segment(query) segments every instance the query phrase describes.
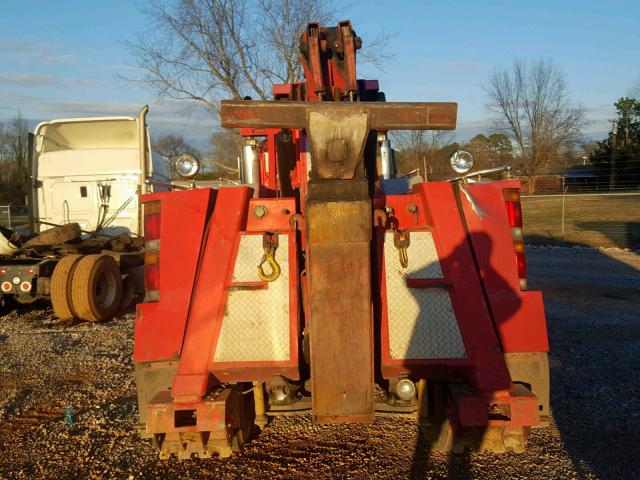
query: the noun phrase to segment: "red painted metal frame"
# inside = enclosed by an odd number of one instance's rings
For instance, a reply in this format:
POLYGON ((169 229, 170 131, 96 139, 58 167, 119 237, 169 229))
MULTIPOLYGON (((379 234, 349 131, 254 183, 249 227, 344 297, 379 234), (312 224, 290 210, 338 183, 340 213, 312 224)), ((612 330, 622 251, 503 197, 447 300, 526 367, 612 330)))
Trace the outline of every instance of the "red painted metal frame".
POLYGON ((246 232, 290 232, 291 228, 289 224, 290 217, 296 213, 296 208, 295 199, 291 198, 260 198, 249 201, 249 211, 246 228, 246 232), (253 213, 257 207, 262 207, 266 210, 266 214, 262 217, 258 217, 253 213))
POLYGON ((177 372, 173 382, 172 393, 176 401, 185 402, 199 401, 206 392, 209 382, 209 357, 217 323, 223 314, 226 295, 225 285, 229 269, 232 268, 231 260, 236 239, 246 222, 249 201, 252 192, 249 187, 231 187, 219 189, 214 211, 208 223, 193 292, 182 352, 177 372))
POLYGON ((319 101, 322 94, 322 100, 332 100, 339 101, 348 96, 348 92, 357 92, 356 65, 356 38, 350 21, 340 21, 336 27, 322 27, 317 23, 309 23, 300 40, 305 49, 305 53, 300 57, 306 80, 306 99, 312 101, 319 101))
MULTIPOLYGON (((247 218, 246 227, 236 238, 232 254, 231 266, 227 272, 226 285, 232 285, 233 268, 235 264, 242 235, 260 235, 266 232, 285 234, 288 240, 286 245, 281 245, 277 248, 288 248, 289 268, 290 353, 290 359, 286 361, 235 362, 213 362, 222 325, 223 317, 219 318, 216 322, 209 358, 209 370, 221 381, 230 382, 268 380, 278 375, 294 380, 299 380, 299 368, 298 347, 300 319, 299 315, 298 250, 295 233, 291 229, 289 222, 290 217, 295 213, 295 198, 261 198, 250 200, 248 207, 249 214, 247 218), (263 207, 267 212, 263 217, 258 217, 253 213, 257 207, 263 207)), ((256 265, 259 260, 263 252, 256 252, 256 265)), ((226 304, 226 295, 223 302, 226 304)))
POLYGON ((176 359, 180 357, 191 297, 208 210, 211 202, 215 202, 216 192, 207 188, 194 190, 156 193, 142 196, 142 203, 160 201, 161 209, 160 281, 160 302, 144 303, 138 305, 134 333, 134 363, 176 359), (174 228, 179 225, 188 225, 190 228, 174 228))
MULTIPOLYGON (((219 377, 221 381, 247 381, 271 378, 275 375, 282 375, 292 379, 299 379, 298 338, 299 334, 298 273, 296 234, 290 230, 289 219, 295 212, 295 199, 250 199, 250 188, 239 187, 218 190, 203 189, 147 195, 142 201, 166 200, 169 195, 172 199, 161 205, 162 238, 161 249, 161 302, 139 304, 136 324, 134 362, 145 362, 179 358, 180 362, 172 391, 173 396, 181 402, 199 402, 208 385, 210 372, 219 377), (265 232, 286 233, 288 242, 278 248, 288 248, 289 261, 291 326, 290 331, 290 360, 286 362, 260 362, 214 363, 210 361, 214 356, 229 288, 234 286, 231 280, 241 234, 261 234, 265 232), (210 199, 215 197, 214 208, 205 232, 205 223, 210 199), (257 205, 264 207, 268 213, 260 219, 251 213, 257 205), (189 224, 189 229, 166 228, 178 224, 189 224), (184 288, 185 285, 194 285, 193 289, 184 288)), ((257 251, 257 260, 263 252, 257 251)))
POLYGON ((461 200, 471 239, 476 255, 503 351, 508 352, 547 352, 549 348, 542 293, 538 291, 520 291, 518 274, 514 258, 513 238, 504 201, 503 189, 520 188, 520 181, 504 181, 473 184, 466 187, 467 191, 484 214, 480 215, 474 211, 468 199, 463 195, 461 200))
MULTIPOLYGON (((303 129, 306 124, 306 112, 295 102, 277 102, 283 108, 264 107, 280 114, 271 125, 260 113, 261 102, 228 102, 224 109, 235 108, 242 119, 233 126, 256 125, 290 127, 298 159, 291 175, 293 186, 299 189, 299 199, 265 198, 277 196, 279 177, 275 138, 282 128, 241 128, 242 136, 261 137, 261 185, 258 199, 251 199, 251 189, 244 187, 144 195, 142 202, 161 200, 162 230, 160 264, 160 302, 139 304, 135 329, 134 362, 143 362, 181 358, 172 389, 173 409, 206 409, 203 397, 213 374, 220 382, 267 380, 276 375, 299 379, 299 302, 308 296, 308 278, 299 272, 298 253, 306 250, 305 228, 300 228, 300 238, 289 226, 290 215, 303 213, 307 189, 307 148, 303 129), (231 279, 242 234, 285 233, 288 239, 290 286, 290 360, 286 362, 213 362, 230 287, 269 289, 265 282, 231 283, 231 279), (255 206, 265 206, 268 215, 260 217, 253 214, 255 206)), ((513 255, 513 244, 501 189, 519 187, 518 181, 468 185, 467 190, 486 215, 477 215, 464 195, 457 198, 452 183, 418 183, 411 194, 373 198, 374 208, 393 207, 395 227, 409 231, 427 230, 431 231, 446 282, 412 281, 415 288, 448 288, 467 354, 465 359, 390 359, 383 248, 385 228, 375 227, 373 251, 378 264, 378 285, 374 283, 371 295, 379 295, 382 374, 389 379, 405 372, 424 378, 434 378, 434 373, 468 380, 479 392, 456 400, 464 422, 475 422, 487 412, 487 402, 511 402, 511 381, 501 352, 548 351, 548 346, 541 292, 520 291, 513 255), (418 206, 417 214, 409 211, 409 206, 418 206)), ((327 53, 326 29, 319 29, 317 38, 303 37, 309 44, 309 61, 303 60, 306 82, 273 86, 274 99, 318 101, 321 90, 325 99, 343 100, 347 91, 357 89, 354 39, 349 33, 344 39, 338 25, 339 43, 348 44, 341 64, 327 53)), ((455 104, 434 104, 424 123, 448 129, 455 127, 455 104)), ((385 105, 372 107, 381 119, 396 118, 398 127, 416 123, 406 106, 385 105)), ((517 415, 535 416, 530 397, 517 415)), ((170 413, 157 431, 167 431, 174 419, 170 413)), ((527 425, 534 423, 531 418, 508 423, 527 425)), ((309 108, 320 109, 330 107, 322 104, 309 108)))
POLYGON ((260 170, 261 180, 261 186, 264 188, 275 192, 279 187, 277 179, 279 174, 277 165, 275 140, 275 136, 281 132, 281 129, 266 129, 266 144, 261 152, 260 170))
MULTIPOLYGON (((457 205, 452 183, 444 182, 419 183, 414 188, 415 195, 404 205, 417 204, 419 212, 427 215, 426 221, 433 237, 445 281, 451 283, 452 287, 449 291, 454 312, 466 350, 466 359, 391 359, 389 344, 385 272, 382 246, 378 245, 377 252, 381 259, 379 265, 382 304, 381 313, 381 347, 382 373, 385 378, 391 378, 403 372, 427 376, 428 367, 437 365, 464 366, 470 368, 469 379, 480 391, 510 390, 511 380, 503 358, 490 314, 483 295, 481 280, 475 267, 472 253, 457 205)), ((386 196, 387 204, 395 204, 400 227, 409 224, 415 224, 414 215, 401 206, 407 196, 386 196)), ((419 215, 417 227, 422 226, 419 215)))
POLYGON ((435 288, 448 289, 452 288, 452 284, 442 279, 436 278, 406 278, 406 284, 408 288, 422 289, 431 288, 435 288))
POLYGON ((459 425, 473 427, 484 427, 488 426, 505 427, 532 426, 540 423, 540 416, 538 408, 538 398, 522 385, 515 385, 511 391, 499 391, 487 396, 482 396, 470 394, 453 394, 452 396, 455 407, 455 415, 456 421, 459 425), (489 417, 489 405, 496 405, 507 406, 509 411, 508 417, 503 419, 489 417))
POLYGON ((210 432, 212 438, 225 439, 227 432, 227 424, 233 423, 233 419, 229 418, 232 413, 229 403, 229 390, 224 390, 214 399, 207 399, 195 402, 178 404, 173 402, 170 392, 165 391, 161 392, 154 397, 149 404, 146 422, 146 430, 150 433, 183 432, 194 432, 203 431, 210 432), (197 424, 188 426, 175 426, 175 412, 184 410, 192 410, 196 412, 197 424))

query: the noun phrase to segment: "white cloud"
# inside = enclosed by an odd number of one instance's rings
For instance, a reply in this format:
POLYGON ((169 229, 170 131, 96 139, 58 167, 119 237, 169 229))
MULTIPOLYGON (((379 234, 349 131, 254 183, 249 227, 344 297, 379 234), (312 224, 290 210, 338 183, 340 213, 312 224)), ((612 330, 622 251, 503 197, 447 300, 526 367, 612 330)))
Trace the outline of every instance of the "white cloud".
POLYGON ((46 74, 12 74, 10 75, 0 75, 0 84, 8 85, 31 86, 41 86, 60 85, 60 79, 52 75, 46 74))
POLYGON ((21 41, 7 41, 0 39, 0 54, 14 59, 20 61, 36 61, 48 64, 79 64, 83 63, 79 57, 75 53, 60 51, 62 48, 54 48, 49 44, 21 41))
POLYGON ((486 64, 478 61, 468 60, 450 60, 452 61, 447 61, 440 64, 442 67, 447 68, 453 70, 463 70, 467 71, 472 70, 480 70, 485 68, 486 64))
MULTIPOLYGON (((102 116, 137 116, 140 109, 146 102, 142 97, 140 103, 108 102, 86 102, 59 100, 53 100, 43 97, 20 94, 13 92, 0 92, 0 105, 4 105, 0 112, 0 121, 14 117, 20 110, 24 117, 40 121, 63 118, 68 118, 102 116)), ((148 118, 151 134, 155 136, 173 133, 182 135, 197 148, 207 149, 209 136, 219 127, 219 121, 214 115, 193 103, 174 101, 150 102, 150 109, 148 118)))
POLYGON ((88 78, 70 77, 60 77, 49 74, 11 74, 9 75, 0 75, 0 85, 11 85, 25 87, 58 86, 93 86, 102 83, 98 80, 88 78))

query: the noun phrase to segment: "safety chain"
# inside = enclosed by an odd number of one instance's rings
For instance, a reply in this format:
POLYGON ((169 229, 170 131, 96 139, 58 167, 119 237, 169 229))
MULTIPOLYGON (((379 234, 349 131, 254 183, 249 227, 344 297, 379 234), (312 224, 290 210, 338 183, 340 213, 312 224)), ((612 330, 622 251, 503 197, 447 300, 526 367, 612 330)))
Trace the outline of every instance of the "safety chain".
POLYGON ((274 282, 280 275, 281 269, 275 258, 275 253, 278 246, 278 238, 277 234, 267 233, 263 235, 263 249, 264 253, 260 263, 257 268, 258 277, 263 281, 268 282, 274 282), (266 274, 263 269, 265 263, 267 263, 271 269, 271 274, 266 274))

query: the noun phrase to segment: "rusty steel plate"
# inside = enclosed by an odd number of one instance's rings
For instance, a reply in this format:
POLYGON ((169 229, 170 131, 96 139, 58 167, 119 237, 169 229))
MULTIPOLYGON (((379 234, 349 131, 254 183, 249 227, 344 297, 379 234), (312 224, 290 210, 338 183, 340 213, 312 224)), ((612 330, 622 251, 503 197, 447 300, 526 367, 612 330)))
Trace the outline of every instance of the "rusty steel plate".
POLYGON ((457 112, 457 103, 443 102, 321 102, 226 100, 221 102, 221 116, 222 128, 307 128, 309 113, 339 112, 346 116, 358 113, 366 113, 369 119, 369 129, 374 130, 452 130, 456 128, 457 112))

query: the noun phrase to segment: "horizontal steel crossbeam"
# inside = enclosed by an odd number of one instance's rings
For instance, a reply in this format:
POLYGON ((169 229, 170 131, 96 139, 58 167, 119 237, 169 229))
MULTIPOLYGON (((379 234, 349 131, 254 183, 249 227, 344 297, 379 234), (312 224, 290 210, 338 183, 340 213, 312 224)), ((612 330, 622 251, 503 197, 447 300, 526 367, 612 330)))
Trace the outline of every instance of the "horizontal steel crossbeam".
POLYGON ((228 100, 221 102, 221 117, 222 127, 229 128, 306 128, 309 112, 335 112, 350 115, 357 113, 367 113, 370 130, 452 130, 456 128, 457 110, 457 103, 435 102, 389 102, 321 102, 228 100))

